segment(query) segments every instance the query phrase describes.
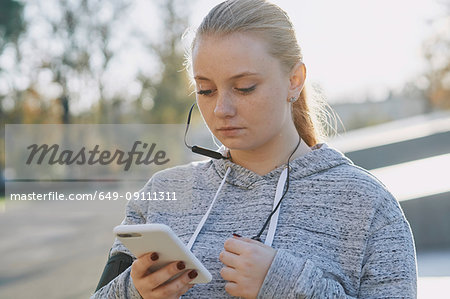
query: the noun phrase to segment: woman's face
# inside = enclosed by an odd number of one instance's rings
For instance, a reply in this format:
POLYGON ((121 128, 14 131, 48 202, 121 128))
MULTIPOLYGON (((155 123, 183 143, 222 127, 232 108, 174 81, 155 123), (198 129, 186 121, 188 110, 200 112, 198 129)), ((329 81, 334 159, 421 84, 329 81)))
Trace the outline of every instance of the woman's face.
POLYGON ((280 62, 269 54, 266 45, 262 39, 249 33, 235 33, 223 36, 206 35, 200 38, 193 49, 193 71, 196 83, 197 102, 203 117, 212 133, 228 148, 242 150, 256 150, 275 142, 283 140, 289 127, 293 125, 288 99, 292 95, 290 77, 282 68, 280 62))

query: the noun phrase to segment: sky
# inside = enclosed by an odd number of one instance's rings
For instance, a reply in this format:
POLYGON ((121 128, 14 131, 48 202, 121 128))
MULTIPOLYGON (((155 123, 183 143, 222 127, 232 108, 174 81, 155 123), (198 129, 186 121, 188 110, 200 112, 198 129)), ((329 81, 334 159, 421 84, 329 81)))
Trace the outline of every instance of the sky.
MULTIPOLYGON (((443 13, 443 6, 434 0, 379 0, 375 1, 355 0, 323 0, 305 1, 273 0, 272 2, 284 9, 290 17, 295 27, 298 40, 302 49, 310 83, 319 83, 326 97, 330 102, 343 101, 363 101, 368 96, 382 100, 387 94, 389 89, 399 90, 405 82, 416 79, 427 68, 421 52, 421 44, 432 32, 428 21, 443 13)), ((194 26, 198 25, 210 9, 222 1, 198 0, 192 19, 194 26)))

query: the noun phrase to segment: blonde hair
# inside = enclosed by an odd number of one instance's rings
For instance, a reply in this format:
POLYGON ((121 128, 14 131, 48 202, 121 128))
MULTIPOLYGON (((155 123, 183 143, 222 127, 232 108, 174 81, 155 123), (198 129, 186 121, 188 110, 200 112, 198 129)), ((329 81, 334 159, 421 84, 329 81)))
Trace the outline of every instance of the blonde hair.
MULTIPOLYGON (((213 8, 203 20, 196 32, 190 48, 190 53, 187 54, 187 60, 186 65, 190 67, 191 54, 199 37, 214 34, 219 34, 224 35, 239 32, 246 32, 257 33, 267 43, 269 53, 274 57, 279 60, 284 70, 288 73, 298 62, 302 62, 303 58, 300 47, 297 41, 294 28, 286 12, 276 5, 263 0, 229 0, 219 4, 213 8)), ((329 112, 324 108, 328 105, 320 98, 313 98, 308 94, 312 86, 305 86, 302 91, 298 99, 293 105, 293 120, 298 133, 309 146, 314 146, 326 135, 324 125, 328 123, 329 112)))

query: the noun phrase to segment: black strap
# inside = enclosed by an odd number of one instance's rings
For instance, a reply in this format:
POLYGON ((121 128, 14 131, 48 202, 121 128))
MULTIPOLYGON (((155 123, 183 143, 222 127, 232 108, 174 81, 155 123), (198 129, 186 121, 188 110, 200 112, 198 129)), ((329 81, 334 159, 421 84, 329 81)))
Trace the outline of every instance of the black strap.
POLYGON ((99 282, 95 291, 99 290, 101 288, 107 284, 124 271, 133 263, 132 257, 124 253, 120 252, 109 258, 103 272, 99 282))

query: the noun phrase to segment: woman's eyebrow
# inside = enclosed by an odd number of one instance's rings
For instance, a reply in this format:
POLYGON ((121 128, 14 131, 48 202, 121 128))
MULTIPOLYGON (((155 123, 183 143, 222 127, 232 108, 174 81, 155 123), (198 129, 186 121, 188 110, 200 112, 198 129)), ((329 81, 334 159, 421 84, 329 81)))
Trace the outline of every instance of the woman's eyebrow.
POLYGON ((250 76, 256 76, 261 74, 253 72, 247 71, 245 72, 243 72, 239 74, 235 75, 230 78, 231 80, 236 79, 243 77, 250 76))
MULTIPOLYGON (((229 78, 231 79, 228 80, 233 80, 248 76, 257 76, 261 74, 254 72, 247 71, 235 75, 229 78)), ((211 80, 203 76, 197 75, 199 76, 195 76, 194 79, 200 81, 211 81, 211 80)))
POLYGON ((207 78, 202 76, 195 76, 194 79, 198 81, 209 81, 211 80, 207 78))

